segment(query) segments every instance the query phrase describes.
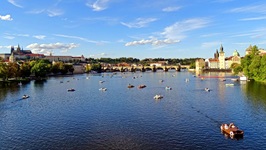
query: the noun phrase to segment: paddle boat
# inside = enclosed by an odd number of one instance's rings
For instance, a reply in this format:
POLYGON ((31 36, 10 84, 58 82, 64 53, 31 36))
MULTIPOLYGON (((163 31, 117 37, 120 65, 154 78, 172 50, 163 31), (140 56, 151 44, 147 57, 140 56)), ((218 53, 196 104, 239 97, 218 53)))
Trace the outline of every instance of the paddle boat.
POLYGON ((230 125, 226 124, 222 124, 220 127, 221 131, 229 135, 230 135, 231 139, 233 137, 239 136, 237 137, 240 137, 244 135, 244 131, 239 129, 239 128, 232 123, 228 124, 230 125))
POLYGON ((234 86, 234 84, 230 83, 224 85, 228 86, 234 86))
POLYGON ((68 92, 72 92, 76 90, 73 88, 69 89, 68 88, 68 92))
POLYGON ((98 90, 102 91, 106 91, 108 89, 106 88, 101 88, 98 90))
POLYGON ((143 85, 140 85, 137 87, 141 89, 146 87, 146 85, 142 84, 143 85))
POLYGON ((30 97, 29 95, 24 95, 23 94, 22 99, 26 99, 30 97))
POLYGON ((135 85, 128 84, 128 88, 133 88, 134 86, 135 85))
POLYGON ((239 81, 239 79, 237 78, 232 78, 231 81, 239 81))
POLYGON ((169 86, 167 86, 166 85, 165 90, 171 90, 173 89, 169 86))
POLYGON ((164 96, 158 94, 154 96, 154 99, 162 99, 163 97, 164 96))

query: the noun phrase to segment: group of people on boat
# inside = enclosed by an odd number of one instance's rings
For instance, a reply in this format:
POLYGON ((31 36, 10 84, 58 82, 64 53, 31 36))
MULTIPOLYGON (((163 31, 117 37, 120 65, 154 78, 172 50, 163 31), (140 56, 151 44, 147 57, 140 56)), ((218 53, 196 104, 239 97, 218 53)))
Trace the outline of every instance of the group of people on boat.
POLYGON ((224 125, 225 129, 232 128, 238 128, 232 123, 228 124, 230 125, 226 124, 224 125))

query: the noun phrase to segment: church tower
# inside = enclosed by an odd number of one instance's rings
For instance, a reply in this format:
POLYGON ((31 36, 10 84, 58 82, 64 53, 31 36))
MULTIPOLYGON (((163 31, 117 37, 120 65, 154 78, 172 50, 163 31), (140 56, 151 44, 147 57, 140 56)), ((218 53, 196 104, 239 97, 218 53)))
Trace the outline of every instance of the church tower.
POLYGON ((216 53, 214 53, 214 58, 217 58, 217 60, 219 56, 218 49, 216 49, 216 53))
POLYGON ((11 55, 13 53, 15 49, 14 50, 14 46, 11 46, 11 53, 10 51, 11 55))
POLYGON ((219 69, 225 69, 225 54, 223 50, 223 46, 221 44, 219 55, 219 69))

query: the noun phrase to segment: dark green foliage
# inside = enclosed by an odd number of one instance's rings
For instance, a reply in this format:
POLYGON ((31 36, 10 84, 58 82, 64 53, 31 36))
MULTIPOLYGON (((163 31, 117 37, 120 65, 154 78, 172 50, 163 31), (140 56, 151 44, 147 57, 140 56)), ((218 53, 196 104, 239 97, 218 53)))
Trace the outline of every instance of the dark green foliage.
POLYGON ((266 55, 262 56, 261 56, 258 48, 255 44, 255 46, 249 47, 249 50, 251 50, 251 53, 245 56, 241 61, 241 66, 245 75, 250 79, 253 79, 257 81, 265 81, 266 79, 266 55))
POLYGON ((97 73, 101 72, 101 64, 99 63, 95 64, 92 64, 91 66, 91 70, 94 71, 99 72, 97 73))
POLYGON ((46 77, 47 74, 50 73, 51 67, 50 61, 48 64, 47 61, 43 60, 38 60, 40 61, 35 62, 34 66, 31 68, 31 73, 34 73, 35 75, 35 77, 40 78, 46 77))

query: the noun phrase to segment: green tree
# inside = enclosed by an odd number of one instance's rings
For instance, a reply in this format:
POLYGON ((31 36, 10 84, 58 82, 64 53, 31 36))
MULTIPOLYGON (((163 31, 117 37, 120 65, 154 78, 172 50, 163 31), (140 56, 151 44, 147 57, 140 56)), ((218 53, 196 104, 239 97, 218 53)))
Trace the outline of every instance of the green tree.
POLYGON ((74 68, 72 64, 65 64, 65 69, 66 69, 68 73, 69 71, 72 75, 74 71, 74 68))
POLYGON ((250 76, 253 80, 254 79, 258 80, 259 78, 260 70, 261 56, 257 55, 254 55, 254 58, 253 58, 251 63, 248 68, 250 72, 250 76))
POLYGON ((261 60, 260 65, 260 76, 259 76, 262 81, 265 81, 266 79, 266 55, 265 55, 261 58, 260 62, 261 60))
POLYGON ((20 70, 20 77, 25 78, 30 76, 31 74, 31 70, 30 63, 26 62, 25 61, 22 65, 21 63, 20 70))
POLYGON ((9 62, 7 66, 8 70, 8 78, 15 78, 19 77, 20 73, 19 75, 20 66, 15 62, 9 62))
POLYGON ((58 74, 60 72, 59 65, 61 64, 57 63, 53 63, 52 67, 51 68, 51 72, 54 74, 58 74))
POLYGON ((91 65, 87 64, 85 67, 85 72, 87 73, 91 71, 91 65))
POLYGON ((234 74, 236 74, 236 75, 240 73, 240 71, 241 73, 243 69, 241 65, 241 64, 236 63, 232 63, 230 68, 233 70, 234 74))
POLYGON ((253 77, 252 76, 251 73, 249 69, 249 65, 251 64, 252 60, 252 59, 251 55, 247 55, 242 59, 241 60, 241 65, 243 69, 244 74, 249 78, 253 77))
POLYGON ((8 78, 8 67, 6 63, 2 62, 0 64, 0 79, 1 77, 3 81, 7 80, 8 78))
POLYGON ((36 62, 34 65, 31 69, 31 73, 34 73, 35 75, 35 77, 39 78, 46 77, 47 74, 50 73, 51 65, 50 63, 47 63, 47 61, 39 60, 41 61, 36 62))
POLYGON ((191 69, 195 69, 196 67, 195 62, 192 62, 189 67, 191 69))
POLYGON ((99 73, 100 71, 101 73, 101 64, 99 63, 95 64, 92 64, 91 66, 91 70, 96 71, 99 73))

